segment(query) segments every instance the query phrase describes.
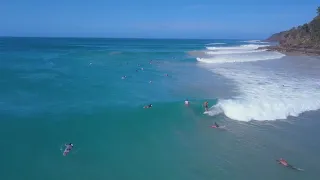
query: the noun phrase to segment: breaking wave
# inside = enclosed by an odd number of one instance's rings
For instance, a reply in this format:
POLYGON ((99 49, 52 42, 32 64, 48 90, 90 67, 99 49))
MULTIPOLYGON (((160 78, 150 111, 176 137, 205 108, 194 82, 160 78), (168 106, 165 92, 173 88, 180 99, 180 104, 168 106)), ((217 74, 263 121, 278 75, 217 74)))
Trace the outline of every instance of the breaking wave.
POLYGON ((219 99, 218 103, 212 107, 207 114, 212 116, 223 113, 231 119, 242 121, 259 120, 270 120, 285 119, 289 116, 297 116, 304 112, 320 109, 320 95, 319 86, 316 82, 320 80, 310 78, 297 74, 293 75, 288 72, 285 66, 281 72, 275 73, 266 67, 251 63, 246 63, 264 60, 279 59, 286 56, 280 53, 257 50, 258 47, 268 46, 267 45, 255 44, 249 44, 245 45, 224 47, 206 47, 205 56, 201 56, 197 57, 198 65, 211 71, 216 74, 221 75, 231 80, 235 83, 238 95, 229 99, 219 99), (247 62, 245 63, 238 63, 240 62, 247 62))
POLYGON ((212 116, 223 112, 228 117, 232 119, 241 121, 260 120, 270 120, 285 119, 289 116, 297 116, 304 112, 320 109, 320 94, 319 87, 314 83, 315 79, 301 78, 295 78, 284 73, 282 75, 269 73, 253 68, 244 70, 240 68, 232 68, 220 68, 212 69, 213 72, 220 74, 236 82, 240 95, 232 99, 222 99, 218 101, 217 105, 213 106, 208 114, 212 116))

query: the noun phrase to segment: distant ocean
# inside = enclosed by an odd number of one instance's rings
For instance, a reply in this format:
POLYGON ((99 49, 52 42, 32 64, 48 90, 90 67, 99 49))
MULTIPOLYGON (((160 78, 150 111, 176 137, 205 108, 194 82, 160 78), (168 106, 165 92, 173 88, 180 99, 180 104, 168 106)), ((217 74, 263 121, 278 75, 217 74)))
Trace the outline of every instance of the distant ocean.
POLYGON ((1 145, 0 180, 56 180, 60 179, 93 180, 111 179, 118 180, 246 180, 250 179, 269 180, 314 180, 319 178, 320 166, 320 142, 317 138, 320 134, 320 57, 286 56, 280 53, 256 49, 271 44, 257 40, 171 40, 131 39, 47 38, 0 38, 0 139, 1 145), (300 173, 275 163, 277 158, 284 158, 291 164, 306 170, 300 173), (72 142, 75 147, 68 156, 62 156, 63 144, 72 142), (203 101, 209 101, 210 110, 204 115, 203 101), (223 130, 211 128, 214 122, 226 127, 223 130), (191 102, 189 108, 184 105, 186 98, 191 102), (154 105, 151 109, 143 109, 148 104, 154 105))

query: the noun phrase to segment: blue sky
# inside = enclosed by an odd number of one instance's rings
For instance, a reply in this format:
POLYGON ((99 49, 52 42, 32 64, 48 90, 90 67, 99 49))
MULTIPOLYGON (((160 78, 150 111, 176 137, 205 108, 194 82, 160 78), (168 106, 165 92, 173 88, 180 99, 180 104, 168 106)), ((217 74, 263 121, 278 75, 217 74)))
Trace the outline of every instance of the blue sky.
POLYGON ((31 36, 76 37, 134 37, 157 38, 264 38, 273 33, 291 28, 309 21, 316 15, 316 8, 320 5, 319 0, 269 0, 265 1, 253 0, 166 0, 159 1, 143 0, 93 0, 89 1, 79 0, 2 0, 0 7, 0 36, 31 36))

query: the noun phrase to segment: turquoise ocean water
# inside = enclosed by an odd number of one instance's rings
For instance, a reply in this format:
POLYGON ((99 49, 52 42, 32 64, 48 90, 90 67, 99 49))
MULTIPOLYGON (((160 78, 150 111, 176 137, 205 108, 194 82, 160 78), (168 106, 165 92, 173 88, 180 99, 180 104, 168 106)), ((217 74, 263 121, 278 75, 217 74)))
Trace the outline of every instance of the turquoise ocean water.
POLYGON ((320 143, 317 139, 319 134, 320 83, 320 62, 318 57, 290 57, 278 53, 256 50, 257 47, 270 45, 259 41, 231 40, 177 40, 54 38, 0 38, 0 140, 1 144, 0 179, 11 180, 29 179, 38 180, 76 179, 81 180, 93 179, 142 180, 189 180, 236 179, 240 180, 255 179, 268 180, 273 179, 317 179, 320 174, 319 157, 320 143), (291 164, 306 170, 303 172, 296 172, 278 165, 275 160, 281 157, 287 159, 291 164), (76 146, 68 156, 62 156, 61 148, 66 142, 71 142, 76 146), (207 100, 211 107, 208 114, 203 114, 202 103, 207 100), (226 131, 209 128, 215 122, 226 126, 226 131), (153 104, 153 109, 143 109, 143 105, 153 104), (187 97, 190 101, 190 106, 186 107, 183 103, 187 97))

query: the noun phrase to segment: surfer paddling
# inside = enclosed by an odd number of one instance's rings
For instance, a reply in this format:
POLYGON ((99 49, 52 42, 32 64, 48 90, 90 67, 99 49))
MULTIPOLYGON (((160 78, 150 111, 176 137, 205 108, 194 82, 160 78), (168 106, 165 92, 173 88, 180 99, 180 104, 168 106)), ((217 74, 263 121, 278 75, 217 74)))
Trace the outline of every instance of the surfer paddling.
POLYGON ((67 144, 65 144, 65 148, 66 147, 63 153, 64 157, 65 156, 72 150, 73 147, 73 144, 71 143, 67 144))
POLYGON ((152 104, 150 104, 145 106, 143 107, 145 108, 152 108, 152 104))
POLYGON ((285 159, 281 158, 278 160, 276 160, 278 163, 284 166, 295 170, 302 171, 304 170, 293 166, 289 164, 288 163, 285 159))

